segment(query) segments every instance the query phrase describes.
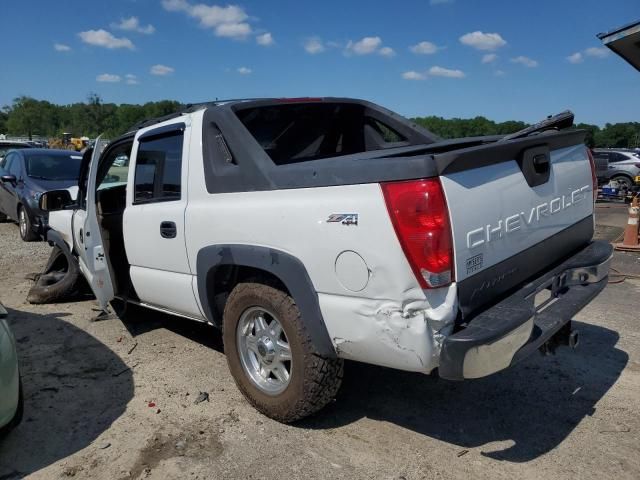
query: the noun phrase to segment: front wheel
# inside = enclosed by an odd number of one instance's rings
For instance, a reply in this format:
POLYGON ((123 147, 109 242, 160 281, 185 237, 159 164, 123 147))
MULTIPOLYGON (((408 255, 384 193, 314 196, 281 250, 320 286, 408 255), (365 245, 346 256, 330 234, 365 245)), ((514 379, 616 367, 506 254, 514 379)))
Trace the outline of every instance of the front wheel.
POLYGON ((317 353, 301 318, 300 311, 292 298, 286 293, 273 287, 257 283, 241 283, 233 289, 224 308, 223 337, 226 356, 230 371, 238 387, 250 403, 263 414, 278 421, 287 423, 295 421, 317 412, 334 398, 341 384, 343 373, 343 360, 335 358, 324 358, 317 353))
POLYGON ((31 219, 26 209, 22 206, 20 206, 18 212, 18 218, 20 235, 22 240, 26 242, 31 242, 39 239, 39 236, 33 231, 31 219))

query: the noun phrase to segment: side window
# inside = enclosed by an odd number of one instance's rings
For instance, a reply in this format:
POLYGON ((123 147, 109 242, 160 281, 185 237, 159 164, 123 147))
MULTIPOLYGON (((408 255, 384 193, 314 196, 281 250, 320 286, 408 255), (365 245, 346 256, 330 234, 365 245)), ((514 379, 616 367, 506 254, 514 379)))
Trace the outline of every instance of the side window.
POLYGON ((620 162, 624 161, 629 159, 626 155, 616 152, 611 152, 610 155, 609 161, 612 162, 620 162))
POLYGON ((176 200, 181 199, 181 182, 182 162, 183 134, 181 130, 168 133, 158 137, 143 138, 140 142, 136 159, 135 182, 134 203, 146 203, 176 200))

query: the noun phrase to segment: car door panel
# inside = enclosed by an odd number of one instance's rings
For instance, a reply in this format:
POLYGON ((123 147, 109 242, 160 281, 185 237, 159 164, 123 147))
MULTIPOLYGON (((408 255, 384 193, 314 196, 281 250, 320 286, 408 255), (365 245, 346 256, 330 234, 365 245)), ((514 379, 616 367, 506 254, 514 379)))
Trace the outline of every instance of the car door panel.
MULTIPOLYGON (((5 182, 0 182, 0 212, 5 214, 11 216, 11 212, 9 210, 9 197, 10 199, 9 185, 4 183, 5 182)), ((4 158, 3 167, 0 167, 0 175, 8 175, 8 168, 14 155, 11 154, 4 158)))
POLYGON ((9 217, 17 221, 18 219, 18 212, 19 194, 23 186, 23 176, 22 159, 18 156, 20 155, 13 153, 8 164, 7 174, 15 176, 16 180, 15 184, 8 183, 4 183, 5 191, 3 207, 9 217))
POLYGON ((131 164, 136 165, 130 172, 127 196, 127 206, 124 216, 123 226, 127 256, 131 265, 130 272, 132 282, 141 302, 164 308, 181 314, 202 318, 192 288, 192 272, 190 271, 185 242, 184 219, 188 198, 186 189, 188 174, 188 163, 190 128, 182 122, 163 126, 138 136, 134 145, 131 164))
POLYGON ((95 295, 99 305, 102 309, 106 309, 109 302, 114 296, 114 287, 105 254, 101 230, 98 223, 96 204, 96 186, 100 155, 103 145, 99 136, 96 141, 89 167, 86 191, 90 193, 86 194, 86 209, 75 210, 72 222, 74 241, 79 258, 80 268, 95 295))

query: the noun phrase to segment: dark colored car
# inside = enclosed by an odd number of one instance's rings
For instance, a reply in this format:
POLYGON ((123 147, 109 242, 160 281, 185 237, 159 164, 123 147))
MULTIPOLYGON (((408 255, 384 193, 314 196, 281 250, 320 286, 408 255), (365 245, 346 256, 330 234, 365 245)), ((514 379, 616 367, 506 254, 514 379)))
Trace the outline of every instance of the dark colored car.
POLYGON ((29 148, 18 150, 10 150, 0 164, 0 221, 10 218, 19 222, 21 238, 25 241, 33 241, 39 239, 48 221, 48 214, 39 209, 38 202, 41 195, 45 191, 69 188, 77 184, 82 158, 80 154, 65 150, 58 150, 29 148))

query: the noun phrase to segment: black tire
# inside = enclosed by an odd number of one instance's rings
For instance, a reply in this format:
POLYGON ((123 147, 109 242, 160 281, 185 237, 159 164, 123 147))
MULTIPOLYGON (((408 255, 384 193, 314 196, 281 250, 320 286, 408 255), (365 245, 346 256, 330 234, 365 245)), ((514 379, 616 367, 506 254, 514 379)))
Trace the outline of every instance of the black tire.
POLYGON ((19 380, 19 396, 18 403, 15 415, 9 423, 0 429, 0 439, 4 437, 20 423, 23 417, 24 409, 24 398, 21 377, 19 380))
POLYGON ((51 253, 46 267, 43 273, 39 275, 34 286, 30 290, 27 297, 27 301, 32 304, 36 304, 55 303, 69 300, 77 296, 81 290, 84 283, 84 279, 80 272, 78 260, 71 254, 63 250, 57 246, 54 246, 51 253))
POLYGON ((0 213, 0 223, 2 223, 6 221, 7 221, 7 215, 1 212, 0 213))
POLYGON ((301 318, 300 312, 292 297, 277 288, 258 283, 240 283, 232 291, 226 303, 223 318, 223 337, 225 352, 229 368, 238 387, 245 397, 258 411, 275 420, 285 423, 293 422, 313 414, 321 409, 334 399, 342 382, 343 372, 343 359, 326 358, 318 354, 301 318), (244 312, 253 307, 261 307, 274 313, 282 327, 291 350, 291 372, 289 382, 284 390, 277 394, 267 394, 257 386, 244 369, 240 356, 236 339, 236 331, 240 320, 244 312))
POLYGON ((611 180, 613 180, 617 181, 620 185, 629 189, 634 186, 634 181, 631 177, 624 175, 616 175, 611 178, 611 180))
POLYGON ((28 242, 32 242, 40 239, 39 235, 33 231, 31 218, 27 209, 22 206, 18 206, 18 220, 20 236, 23 241, 28 242))

